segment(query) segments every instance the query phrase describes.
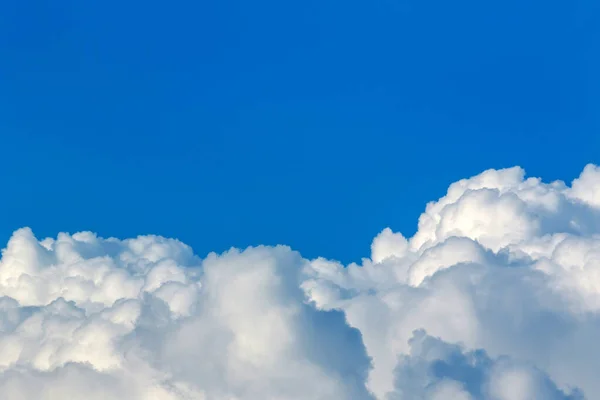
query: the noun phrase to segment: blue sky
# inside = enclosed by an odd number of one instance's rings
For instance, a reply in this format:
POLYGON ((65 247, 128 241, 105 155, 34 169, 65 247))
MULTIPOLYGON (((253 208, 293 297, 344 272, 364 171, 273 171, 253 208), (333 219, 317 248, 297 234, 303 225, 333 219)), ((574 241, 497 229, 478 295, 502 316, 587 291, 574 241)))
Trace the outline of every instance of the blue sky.
POLYGON ((181 238, 201 255, 235 246, 286 243, 309 257, 324 256, 349 261, 368 255, 371 238, 387 225, 410 236, 415 231, 417 218, 427 202, 442 196, 450 182, 488 169, 518 165, 546 180, 574 178, 586 163, 598 162, 600 115, 600 31, 598 3, 591 1, 351 1, 183 1, 174 3, 98 1, 7 1, 0 4, 0 178, 2 182, 0 235, 3 242, 18 227, 29 226, 41 237, 67 231, 92 230, 104 236, 126 237, 150 233, 181 238))

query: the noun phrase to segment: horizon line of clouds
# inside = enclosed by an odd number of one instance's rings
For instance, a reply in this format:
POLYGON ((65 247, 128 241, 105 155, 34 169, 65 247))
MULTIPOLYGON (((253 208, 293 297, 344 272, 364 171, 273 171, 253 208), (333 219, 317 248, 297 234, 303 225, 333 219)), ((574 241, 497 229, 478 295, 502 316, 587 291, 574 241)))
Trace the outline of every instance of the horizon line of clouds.
POLYGON ((130 239, 102 238, 91 232, 61 233, 55 238, 37 239, 29 228, 17 229, 2 252, 0 269, 0 390, 7 400, 53 400, 65 398, 179 400, 325 399, 436 400, 451 398, 466 400, 575 399, 600 397, 600 384, 593 373, 600 367, 600 351, 594 343, 600 332, 600 168, 590 163, 570 185, 528 177, 520 167, 493 170, 453 183, 441 199, 428 203, 411 238, 386 228, 373 239, 370 257, 348 265, 324 258, 307 259, 287 246, 258 246, 199 257, 183 242, 150 234, 130 239))

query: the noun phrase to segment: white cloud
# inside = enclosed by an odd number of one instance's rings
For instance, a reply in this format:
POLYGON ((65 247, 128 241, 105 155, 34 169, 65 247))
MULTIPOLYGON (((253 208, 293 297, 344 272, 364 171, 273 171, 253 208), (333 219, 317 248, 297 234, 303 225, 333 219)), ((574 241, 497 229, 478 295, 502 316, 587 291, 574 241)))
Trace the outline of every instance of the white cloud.
POLYGON ((600 181, 596 166, 588 166, 570 188, 562 182, 544 183, 538 178, 526 178, 520 168, 486 171, 475 177, 452 184, 444 198, 429 204, 419 220, 419 231, 408 241, 408 251, 398 235, 387 229, 374 240, 371 260, 364 260, 361 266, 329 268, 324 274, 323 261, 314 262, 303 287, 318 308, 344 310, 349 324, 361 330, 365 345, 373 363, 368 385, 379 399, 394 391, 394 370, 399 357, 410 353, 409 341, 414 330, 423 329, 449 343, 461 343, 469 349, 484 349, 493 358, 506 356, 519 362, 529 363, 545 373, 561 388, 578 387, 590 398, 600 398, 600 386, 593 372, 600 367, 600 355, 593 341, 600 333, 600 251, 600 203, 595 200, 600 181))
POLYGON ((261 247, 210 255, 204 261, 194 257, 189 247, 177 241, 156 237, 142 237, 128 240, 102 239, 91 234, 59 235, 57 240, 37 241, 29 229, 21 229, 14 234, 3 254, 0 266, 0 316, 0 391, 3 399, 61 399, 70 398, 183 400, 188 399, 329 399, 334 398, 371 399, 365 385, 370 364, 358 331, 348 326, 340 311, 320 311, 307 304, 300 286, 301 270, 308 262, 287 247, 261 247))
POLYGON ((600 398, 600 384, 595 375, 600 366, 600 313, 600 171, 591 165, 570 185, 526 177, 523 169, 490 170, 452 184, 443 198, 429 204, 412 239, 385 228, 373 241, 371 258, 348 266, 322 258, 308 261, 287 247, 257 247, 198 258, 188 246, 176 240, 147 236, 124 240, 100 238, 87 232, 38 241, 28 228, 16 231, 4 250, 0 264, 0 391, 3 399, 142 399, 147 400, 362 399, 495 400, 600 398))

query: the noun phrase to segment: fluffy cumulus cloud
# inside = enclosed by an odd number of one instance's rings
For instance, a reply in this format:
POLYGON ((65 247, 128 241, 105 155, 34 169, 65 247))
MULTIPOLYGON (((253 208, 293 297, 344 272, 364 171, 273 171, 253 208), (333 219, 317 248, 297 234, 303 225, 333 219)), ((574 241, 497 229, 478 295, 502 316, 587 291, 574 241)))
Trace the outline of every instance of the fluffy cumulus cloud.
POLYGON ((158 237, 141 237, 129 240, 101 239, 90 233, 62 234, 56 239, 37 240, 28 228, 15 232, 3 254, 0 266, 0 333, 0 390, 3 399, 144 399, 155 400, 212 399, 292 399, 371 398, 365 384, 370 364, 358 330, 347 325, 342 311, 324 311, 308 305, 300 287, 301 271, 309 263, 287 247, 262 247, 211 255, 200 261, 184 243, 158 237))
POLYGON ((39 239, 27 228, 16 231, 4 249, 0 263, 0 392, 5 400, 119 399, 144 400, 291 400, 298 399, 443 400, 600 399, 600 346, 596 346, 600 333, 600 168, 590 165, 570 184, 527 178, 521 168, 490 170, 452 184, 443 198, 428 204, 418 223, 418 231, 411 239, 386 227, 372 242, 370 258, 348 266, 323 258, 308 260, 286 246, 256 247, 198 258, 186 244, 155 235, 123 240, 101 238, 92 233, 60 234, 55 238, 39 239))

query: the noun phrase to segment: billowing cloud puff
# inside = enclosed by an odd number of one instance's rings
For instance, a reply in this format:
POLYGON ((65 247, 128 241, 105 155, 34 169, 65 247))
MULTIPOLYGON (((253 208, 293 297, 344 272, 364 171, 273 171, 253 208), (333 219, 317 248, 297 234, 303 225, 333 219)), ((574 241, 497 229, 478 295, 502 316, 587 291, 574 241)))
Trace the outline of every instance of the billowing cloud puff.
POLYGON ((286 247, 258 247, 241 252, 235 249, 221 255, 211 254, 204 261, 194 257, 189 247, 177 241, 156 237, 142 237, 130 240, 102 239, 92 234, 59 235, 57 240, 37 241, 28 228, 14 233, 3 255, 0 268, 0 357, 0 390, 3 399, 114 399, 118 398, 164 400, 203 399, 291 399, 372 398, 365 386, 370 363, 358 331, 347 325, 342 312, 318 310, 306 303, 300 284, 301 271, 308 262, 286 247))
POLYGON ((600 168, 589 165, 571 185, 526 177, 522 168, 490 170, 452 184, 443 198, 428 204, 411 239, 386 227, 372 242, 370 258, 348 266, 323 258, 308 261, 287 247, 256 247, 198 258, 188 246, 176 240, 151 235, 125 240, 101 238, 92 233, 60 234, 54 239, 38 240, 28 228, 16 231, 3 251, 0 266, 0 392, 6 400, 108 399, 157 400, 369 399, 386 400, 417 399, 502 400, 600 398, 600 347, 596 346, 600 331, 600 168))

